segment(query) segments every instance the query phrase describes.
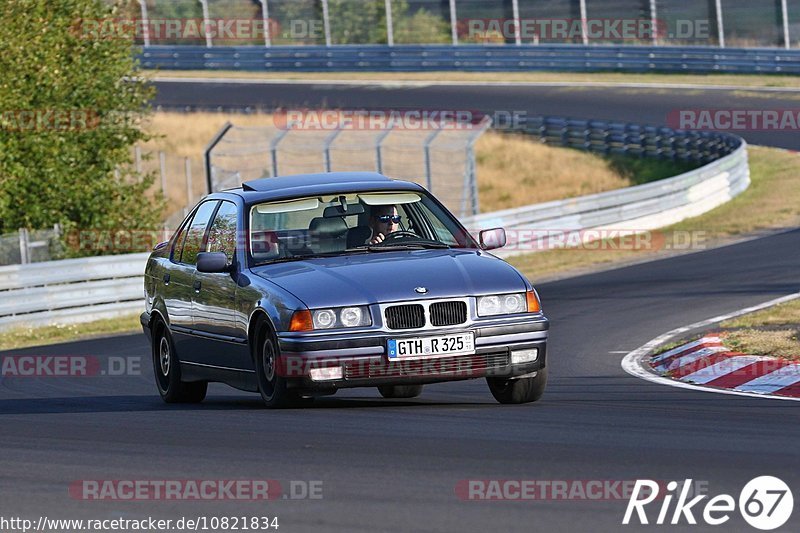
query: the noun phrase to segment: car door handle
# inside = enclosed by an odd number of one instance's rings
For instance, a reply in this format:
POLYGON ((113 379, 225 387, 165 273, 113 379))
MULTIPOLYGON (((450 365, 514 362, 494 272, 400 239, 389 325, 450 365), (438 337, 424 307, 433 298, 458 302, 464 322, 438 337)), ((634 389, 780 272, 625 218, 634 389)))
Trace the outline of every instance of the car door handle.
POLYGON ((195 280, 193 284, 193 287, 196 292, 200 292, 201 288, 201 281, 199 280, 195 280))
POLYGON ((170 275, 169 273, 165 273, 163 276, 163 281, 165 285, 168 285, 170 282, 170 275))

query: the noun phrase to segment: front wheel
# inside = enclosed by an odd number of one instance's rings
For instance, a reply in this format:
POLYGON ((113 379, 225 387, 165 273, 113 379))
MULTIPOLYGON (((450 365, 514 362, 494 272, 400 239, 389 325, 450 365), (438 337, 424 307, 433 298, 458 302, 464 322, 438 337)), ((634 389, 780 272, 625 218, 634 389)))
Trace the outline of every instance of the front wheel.
POLYGON ((306 406, 313 403, 313 398, 304 397, 297 391, 288 389, 286 379, 278 374, 279 355, 277 345, 271 332, 267 327, 262 327, 261 333, 255 356, 255 364, 259 391, 264 402, 268 408, 281 408, 306 406))
POLYGON ((377 387, 382 397, 389 399, 394 398, 414 398, 420 395, 423 389, 423 385, 382 385, 377 387))
POLYGON ((502 404, 518 404, 534 402, 540 399, 545 390, 547 382, 547 368, 542 368, 532 377, 514 379, 495 377, 487 377, 487 383, 492 394, 497 401, 502 404))
POLYGON ((163 400, 167 403, 198 403, 203 401, 207 392, 207 382, 181 382, 180 363, 169 331, 164 323, 159 321, 155 326, 154 330, 152 350, 153 363, 156 385, 163 400))

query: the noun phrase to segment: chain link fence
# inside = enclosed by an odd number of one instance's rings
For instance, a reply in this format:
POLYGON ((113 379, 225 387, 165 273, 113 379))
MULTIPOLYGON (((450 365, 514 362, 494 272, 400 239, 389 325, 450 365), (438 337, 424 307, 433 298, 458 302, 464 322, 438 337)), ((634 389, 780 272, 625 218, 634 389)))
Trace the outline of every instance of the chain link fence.
POLYGON ((430 190, 458 216, 475 215, 479 210, 474 143, 491 125, 490 117, 484 117, 474 123, 446 125, 440 128, 406 129, 398 127, 359 129, 349 129, 345 126, 321 129, 282 128, 274 123, 260 127, 244 127, 227 124, 219 133, 206 152, 206 165, 210 172, 208 190, 215 191, 238 187, 243 182, 264 177, 321 172, 336 172, 373 170, 391 177, 416 182, 430 190))
POLYGON ((27 264, 55 260, 63 257, 63 246, 60 238, 62 234, 60 226, 55 225, 52 229, 30 230, 22 228, 17 232, 0 235, 0 266, 19 264, 27 264))
POLYGON ((384 44, 391 45, 414 44, 594 44, 701 45, 719 47, 800 47, 800 0, 777 0, 766 2, 747 0, 710 0, 699 2, 676 0, 140 0, 124 4, 121 20, 135 19, 137 24, 120 29, 101 24, 87 25, 85 31, 95 33, 125 33, 143 46, 173 45, 220 46, 275 46, 384 44))

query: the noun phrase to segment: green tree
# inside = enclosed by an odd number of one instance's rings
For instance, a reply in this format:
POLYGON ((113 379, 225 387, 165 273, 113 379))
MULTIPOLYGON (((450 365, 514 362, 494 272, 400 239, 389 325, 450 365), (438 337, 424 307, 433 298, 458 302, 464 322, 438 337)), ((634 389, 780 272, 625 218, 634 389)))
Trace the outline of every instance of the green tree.
POLYGON ((113 27, 106 25, 104 31, 97 31, 103 22, 118 15, 99 0, 5 0, 3 5, 4 23, 0 29, 0 108, 0 233, 14 231, 18 228, 44 228, 59 222, 66 231, 155 228, 158 224, 163 210, 163 202, 147 193, 155 177, 138 177, 132 169, 132 145, 147 139, 139 123, 147 112, 152 90, 140 79, 131 39, 115 32, 113 27))
MULTIPOLYGON (((386 44, 388 40, 385 4, 384 0, 329 0, 331 35, 334 44, 386 44)), ((406 0, 393 0, 392 9, 395 44, 424 44, 447 43, 450 38, 449 22, 425 9, 412 10, 406 0)))

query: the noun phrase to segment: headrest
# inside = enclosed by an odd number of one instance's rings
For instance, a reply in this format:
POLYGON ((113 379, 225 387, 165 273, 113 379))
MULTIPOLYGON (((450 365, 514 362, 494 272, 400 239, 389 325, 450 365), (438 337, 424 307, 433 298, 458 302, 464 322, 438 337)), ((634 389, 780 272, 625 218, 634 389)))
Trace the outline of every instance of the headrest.
POLYGON ((321 238, 336 238, 344 236, 349 228, 343 218, 339 217, 330 218, 318 217, 312 220, 308 231, 315 236, 321 238))

